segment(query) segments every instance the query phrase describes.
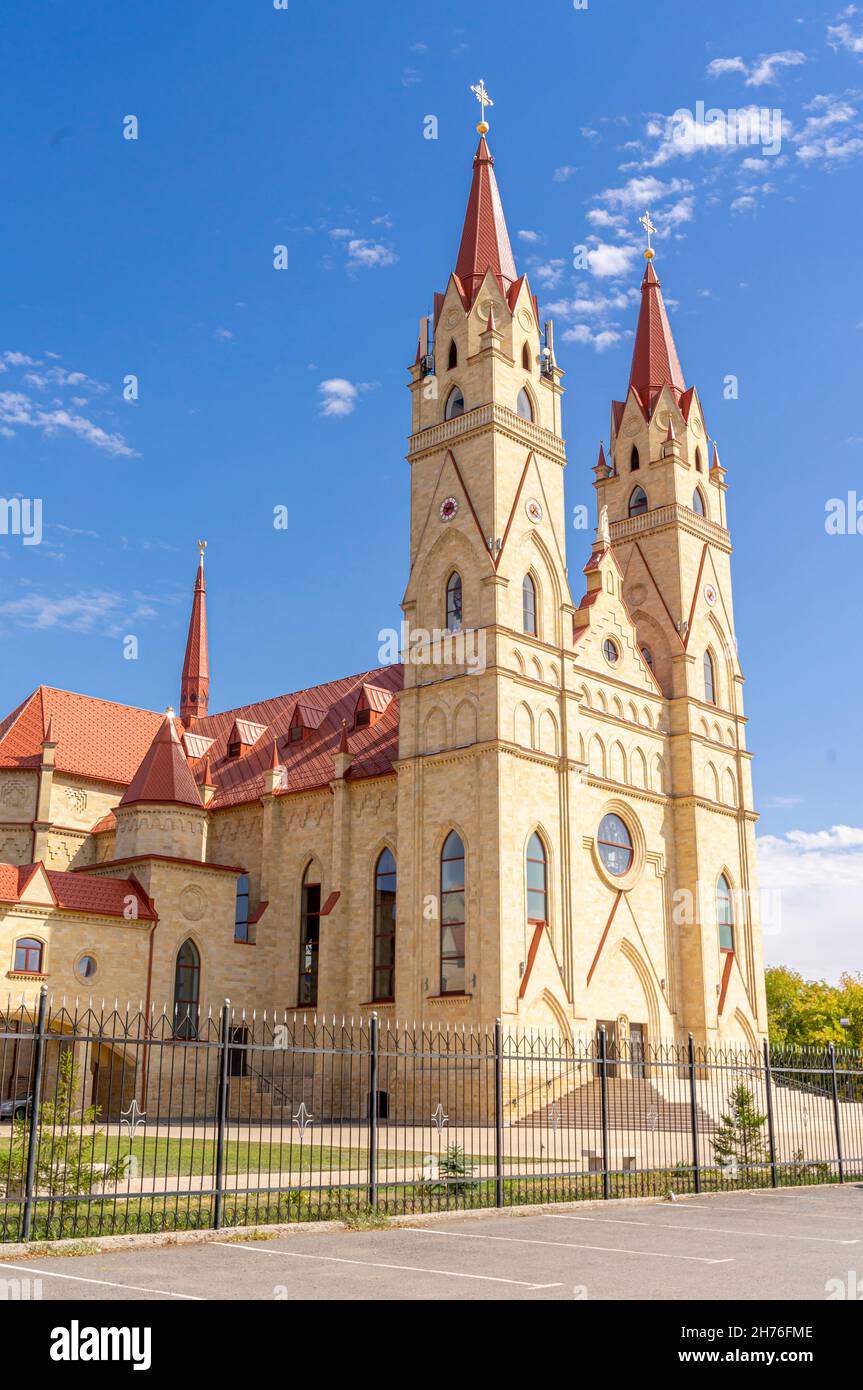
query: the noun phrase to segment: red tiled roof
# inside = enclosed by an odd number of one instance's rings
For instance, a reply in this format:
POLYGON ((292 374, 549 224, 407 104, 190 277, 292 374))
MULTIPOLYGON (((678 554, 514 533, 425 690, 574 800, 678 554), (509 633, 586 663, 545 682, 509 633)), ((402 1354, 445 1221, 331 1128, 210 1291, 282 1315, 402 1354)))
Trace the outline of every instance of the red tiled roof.
MULTIPOLYGON (((402 665, 390 665, 202 719, 197 730, 215 740, 210 752, 217 793, 208 809, 217 809, 259 799, 266 791, 265 776, 272 760, 272 740, 278 738, 281 764, 287 769, 286 787, 278 795, 329 785, 335 776, 334 757, 338 751, 342 721, 353 722, 354 709, 362 686, 369 683, 393 695, 403 687, 402 665), (268 734, 240 760, 227 758, 229 734, 236 719, 247 719, 264 725, 268 734), (325 713, 313 738, 291 742, 286 737, 297 705, 325 713)), ((351 732, 352 763, 348 779, 352 780, 389 773, 398 754, 398 701, 392 698, 375 723, 351 732)))
POLYGON ((678 400, 686 388, 684 379, 662 297, 660 283, 653 268, 652 262, 648 262, 642 283, 642 297, 631 366, 630 387, 635 388, 642 402, 651 410, 654 399, 663 386, 669 386, 678 400))
POLYGON ((518 277, 493 167, 494 162, 485 139, 482 135, 473 162, 473 175, 455 273, 463 286, 470 304, 475 298, 489 268, 495 276, 505 297, 518 277))
POLYGON ((212 740, 197 734, 185 731, 182 736, 182 744, 187 757, 192 760, 196 760, 204 756, 211 745, 212 740))
POLYGON ((266 726, 248 720, 236 719, 229 737, 229 742, 238 742, 250 748, 254 746, 266 730, 266 726))
POLYGON ((119 803, 125 806, 140 802, 175 803, 202 806, 200 793, 183 751, 171 713, 164 716, 160 727, 124 795, 119 803))
POLYGON ((156 916, 145 893, 135 878, 110 878, 88 877, 81 873, 47 870, 38 864, 19 866, 0 864, 0 902, 19 902, 22 893, 39 868, 43 869, 57 907, 76 912, 128 918, 127 901, 130 896, 137 899, 137 919, 156 920, 156 916))
POLYGON ((363 683, 357 701, 357 708, 367 708, 379 713, 385 711, 392 699, 392 692, 381 687, 368 683, 363 683))
MULTIPOLYGON (((256 800, 266 791, 264 775, 271 763, 274 739, 278 739, 281 763, 287 768, 286 792, 325 786, 333 779, 343 720, 352 726, 355 708, 364 684, 382 692, 374 698, 380 703, 403 688, 402 666, 391 665, 203 718, 196 722, 195 735, 212 741, 207 753, 216 794, 210 810, 256 800), (237 720, 260 724, 267 732, 243 758, 228 759, 226 752, 231 731, 237 720), (286 735, 299 705, 318 723, 314 737, 291 743, 286 735)), ((177 740, 178 727, 163 715, 41 686, 0 724, 0 767, 39 767, 45 718, 43 704, 52 710, 58 742, 56 764, 59 770, 128 786, 122 803, 144 798, 130 788, 157 734, 171 727, 177 740)), ((351 731, 351 780, 389 773, 398 754, 399 701, 391 697, 374 724, 351 731)), ((173 744, 193 787, 182 781, 191 804, 202 804, 195 779, 178 741, 173 744)), ((160 785, 156 799, 174 799, 160 785)), ((110 828, 104 817, 98 824, 100 832, 110 828)), ((200 781, 201 764, 195 768, 200 781)))
POLYGON ((117 828, 117 822, 113 811, 109 811, 106 815, 99 820, 92 828, 90 834, 114 833, 117 828))
POLYGON ((127 784, 133 776, 162 721, 162 716, 152 712, 41 685, 0 724, 0 768, 38 768, 42 758, 42 743, 48 722, 52 724, 52 736, 57 742, 55 766, 58 771, 119 784, 127 784))

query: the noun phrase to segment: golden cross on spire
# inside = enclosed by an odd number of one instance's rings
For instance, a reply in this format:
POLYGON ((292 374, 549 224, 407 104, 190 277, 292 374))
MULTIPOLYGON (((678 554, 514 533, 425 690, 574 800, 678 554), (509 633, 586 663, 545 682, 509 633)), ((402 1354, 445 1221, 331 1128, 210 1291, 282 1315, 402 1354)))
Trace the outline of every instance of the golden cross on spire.
POLYGON ((655 255, 651 245, 651 234, 656 233, 656 228, 652 222, 649 211, 645 211, 644 215, 638 221, 645 231, 647 236, 647 248, 644 253, 645 259, 649 261, 653 259, 655 255))
POLYGON ((494 105, 493 101, 487 91, 484 84, 484 80, 481 78, 478 84, 472 85, 470 89, 481 105, 481 120, 477 127, 477 132, 483 135, 488 134, 489 126, 485 119, 485 109, 494 105))

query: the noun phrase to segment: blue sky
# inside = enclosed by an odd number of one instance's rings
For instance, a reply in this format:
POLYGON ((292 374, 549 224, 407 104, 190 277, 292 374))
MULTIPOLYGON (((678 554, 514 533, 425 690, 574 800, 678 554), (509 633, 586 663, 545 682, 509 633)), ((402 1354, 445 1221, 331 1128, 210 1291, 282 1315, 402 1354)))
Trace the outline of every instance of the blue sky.
MULTIPOLYGON (((728 473, 736 607, 766 880, 784 886, 783 927, 766 951, 816 974, 859 968, 863 846, 859 710, 862 535, 827 535, 825 503, 860 487, 863 297, 859 267, 863 160, 863 14, 852 7, 652 6, 612 0, 527 6, 503 0, 478 11, 453 3, 364 6, 303 0, 139 6, 6 0, 0 85, 4 194, 0 225, 0 494, 43 499, 43 544, 0 534, 0 707, 7 711, 40 681, 157 709, 176 700, 198 536, 207 536, 213 708, 224 708, 375 665, 380 628, 398 623, 407 563, 406 367, 414 355, 418 320, 454 265, 476 137, 471 83, 483 76, 495 100, 490 141, 517 260, 555 321, 557 354, 566 372, 567 504, 592 503, 591 470, 600 436, 608 437, 609 401, 625 392, 641 270, 639 214, 649 205, 657 225, 657 262, 685 375, 697 387, 728 473), (735 144, 733 117, 706 146, 672 113, 707 108, 781 111, 781 150, 735 144), (573 245, 591 247, 590 270, 573 271, 573 245), (273 270, 273 245, 288 246, 288 270, 273 270), (122 638, 137 635, 139 659, 124 660, 122 638), (289 507, 288 531, 272 527, 275 506, 289 507), (127 375, 139 378, 139 400, 122 399, 127 375), (138 140, 123 139, 125 116, 138 117, 138 140), (722 399, 726 376, 738 377, 738 399, 722 399), (437 117, 438 139, 423 138, 425 116, 437 117), (812 929, 829 914, 830 946, 812 929)), ((571 532, 569 559, 577 600, 585 532, 571 532)))

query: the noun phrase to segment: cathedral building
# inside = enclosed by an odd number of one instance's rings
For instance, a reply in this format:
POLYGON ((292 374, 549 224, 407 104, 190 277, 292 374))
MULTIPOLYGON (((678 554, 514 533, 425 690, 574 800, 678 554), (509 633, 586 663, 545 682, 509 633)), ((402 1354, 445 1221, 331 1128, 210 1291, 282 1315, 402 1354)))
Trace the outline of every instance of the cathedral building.
POLYGON ((162 715, 42 685, 0 723, 0 951, 12 1000, 32 1000, 44 982, 51 995, 174 1008, 178 1035, 195 1028, 196 1009, 229 999, 237 1007, 450 1023, 542 1027, 590 1035, 599 1024, 634 1047, 672 1037, 757 1044, 767 1031, 750 768, 732 602, 726 473, 709 442, 697 388, 686 384, 649 247, 628 384, 611 409, 610 445, 593 468, 599 526, 580 573, 568 570, 562 372, 527 278, 516 267, 483 122, 456 263, 423 328, 410 375, 410 535, 400 658, 370 671, 212 714, 202 543, 177 708, 162 715))

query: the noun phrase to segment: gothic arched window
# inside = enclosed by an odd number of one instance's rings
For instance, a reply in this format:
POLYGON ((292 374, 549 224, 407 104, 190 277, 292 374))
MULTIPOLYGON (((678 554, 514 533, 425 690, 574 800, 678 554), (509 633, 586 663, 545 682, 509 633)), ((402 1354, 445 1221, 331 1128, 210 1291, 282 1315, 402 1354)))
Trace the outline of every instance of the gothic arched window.
POLYGON ((523 605, 523 631, 530 635, 537 635, 537 603, 536 586, 530 574, 524 576, 522 593, 523 605))
POLYGON ((629 499, 628 512, 629 516, 632 517, 645 513, 648 509, 648 498, 642 487, 638 486, 633 491, 629 499))
POLYGON ((320 875, 314 862, 306 869, 303 880, 301 896, 300 949, 298 989, 298 1006, 304 1006, 317 1004, 318 989, 321 890, 320 875))
POLYGON ((734 915, 732 891, 729 883, 725 875, 721 874, 717 882, 716 895, 716 910, 720 949, 730 951, 734 949, 734 915))
POLYGON ((529 421, 533 421, 533 408, 530 396, 526 389, 522 388, 518 393, 517 402, 517 413, 520 417, 529 421))
POLYGON ((640 461, 637 447, 633 446, 630 457, 630 471, 637 471, 640 467, 640 461))
POLYGON ((446 838, 441 854, 440 892, 441 906, 440 967, 440 995, 462 993, 465 989, 465 854, 462 839, 453 830, 446 838))
POLYGON ((703 668, 704 672, 705 699, 707 703, 716 704, 716 688, 714 660, 710 651, 705 651, 703 668))
POLYGON ((524 370, 530 372, 532 368, 531 363, 531 354, 527 343, 525 341, 522 351, 522 366, 524 370))
POLYGON ((445 410, 445 419, 450 420, 458 417, 464 414, 465 410, 465 404, 462 391, 458 387, 454 387, 447 398, 445 410))
POLYGON ((195 1039, 198 1034, 198 1013, 200 982, 200 955, 192 939, 188 939, 181 945, 176 958, 174 988, 174 1036, 183 1039, 195 1039))
POLYGON ((526 859, 527 911, 528 920, 533 923, 544 923, 548 922, 547 905, 547 859, 544 845, 538 833, 533 832, 527 846, 526 859))
POLYGON ((648 667, 652 670, 654 669, 654 659, 650 648, 646 645, 641 647, 641 653, 644 660, 648 667))
POLYGON ((238 942, 249 942, 249 877, 245 874, 240 874, 237 881, 235 913, 235 931, 234 940, 238 942))
POLYGON ((448 356, 448 370, 454 369, 458 363, 458 352, 455 340, 452 340, 450 344, 448 356))
POLYGON ((695 467, 697 472, 703 472, 703 461, 700 447, 696 447, 695 456, 695 467))
POLYGON ((462 621, 462 581, 459 572, 453 572, 448 579, 446 590, 446 629, 451 632, 461 631, 462 621))
POLYGON ((393 852, 385 847, 378 859, 375 873, 373 964, 373 1000, 380 1002, 392 1000, 394 996, 395 940, 396 928, 396 863, 393 852))
POLYGON ((692 509, 697 515, 706 516, 706 511, 703 496, 699 488, 694 489, 692 501, 692 509))

